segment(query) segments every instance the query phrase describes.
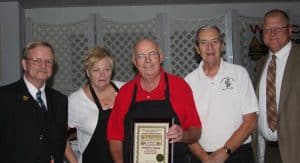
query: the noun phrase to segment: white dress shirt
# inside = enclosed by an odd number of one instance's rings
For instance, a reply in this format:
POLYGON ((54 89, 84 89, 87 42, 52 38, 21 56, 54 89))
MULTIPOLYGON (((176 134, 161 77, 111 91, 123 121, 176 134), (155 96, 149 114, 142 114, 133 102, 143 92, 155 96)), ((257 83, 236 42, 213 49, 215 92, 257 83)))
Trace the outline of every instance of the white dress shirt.
POLYGON ((24 75, 23 78, 23 79, 28 90, 32 97, 37 101, 37 99, 36 95, 39 89, 41 92, 41 97, 44 103, 46 108, 47 108, 47 103, 45 91, 45 82, 44 84, 40 89, 36 88, 33 84, 28 81, 24 75))
POLYGON ((269 57, 267 61, 267 63, 262 73, 262 75, 260 79, 259 88, 259 106, 260 108, 258 125, 260 132, 267 141, 277 141, 278 137, 277 133, 277 129, 275 132, 272 132, 268 125, 267 119, 266 106, 266 87, 267 69, 272 57, 272 55, 276 55, 276 80, 275 84, 276 90, 276 94, 277 112, 278 110, 279 102, 281 87, 281 85, 288 56, 291 49, 291 42, 288 43, 288 44, 284 46, 281 50, 276 53, 269 52, 269 57))

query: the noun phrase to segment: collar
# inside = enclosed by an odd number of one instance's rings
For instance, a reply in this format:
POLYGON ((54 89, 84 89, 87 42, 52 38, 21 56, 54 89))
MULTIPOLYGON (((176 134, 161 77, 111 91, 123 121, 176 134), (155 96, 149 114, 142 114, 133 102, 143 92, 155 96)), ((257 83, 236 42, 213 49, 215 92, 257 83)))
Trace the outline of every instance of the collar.
MULTIPOLYGON (((221 74, 223 73, 224 69, 224 62, 222 57, 220 61, 220 66, 218 71, 214 78, 215 79, 221 74)), ((202 60, 199 65, 199 77, 203 76, 207 78, 209 77, 204 73, 203 65, 204 67, 204 63, 202 60)))
MULTIPOLYGON (((38 91, 38 90, 33 84, 28 81, 24 75, 23 74, 23 79, 27 88, 29 92, 32 96, 32 97, 36 98, 36 94, 38 91)), ((45 90, 45 83, 40 89, 41 93, 44 94, 45 90)))
MULTIPOLYGON (((165 74, 163 68, 160 68, 160 79, 159 83, 157 87, 150 92, 152 92, 166 88, 165 87, 165 77, 164 79, 165 75, 164 77, 165 74)), ((140 80, 141 76, 139 73, 137 76, 136 84, 137 82, 137 90, 140 91, 145 91, 141 86, 140 80)))
POLYGON ((291 49, 292 45, 291 41, 289 41, 284 47, 277 52, 275 53, 271 53, 273 52, 269 51, 269 57, 270 59, 272 55, 276 55, 276 59, 280 60, 281 59, 287 55, 288 55, 291 49))

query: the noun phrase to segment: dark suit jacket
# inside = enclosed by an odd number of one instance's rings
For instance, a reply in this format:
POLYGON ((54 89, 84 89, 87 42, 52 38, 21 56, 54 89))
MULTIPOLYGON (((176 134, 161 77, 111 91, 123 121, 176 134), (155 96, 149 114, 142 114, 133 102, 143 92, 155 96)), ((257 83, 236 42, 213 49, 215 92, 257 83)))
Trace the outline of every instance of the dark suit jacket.
POLYGON ((51 88, 47 87, 45 89, 47 101, 47 109, 49 110, 44 115, 40 108, 38 104, 30 94, 22 78, 18 81, 6 86, 0 87, 0 163, 34 163, 38 159, 42 163, 49 163, 51 154, 55 159, 55 163, 62 163, 63 161, 66 140, 67 124, 67 97, 51 88), (47 127, 43 126, 43 130, 46 130, 45 135, 41 136, 41 122, 42 120, 47 127), (41 147, 41 140, 45 142, 41 147))
MULTIPOLYGON (((300 163, 300 154, 299 150, 300 146, 300 72, 299 74, 300 68, 300 46, 293 44, 286 65, 282 81, 278 112, 279 116, 278 133, 278 139, 281 156, 284 163, 300 163)), ((260 77, 267 61, 267 56, 258 63, 257 69, 258 77, 258 82, 256 88, 256 92, 258 97, 260 77)))

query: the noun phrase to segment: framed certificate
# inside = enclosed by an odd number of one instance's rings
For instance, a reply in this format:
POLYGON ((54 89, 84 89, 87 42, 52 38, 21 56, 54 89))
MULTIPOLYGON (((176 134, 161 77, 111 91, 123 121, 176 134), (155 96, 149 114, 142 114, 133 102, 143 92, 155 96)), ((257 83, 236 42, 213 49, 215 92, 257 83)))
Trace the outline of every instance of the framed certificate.
POLYGON ((131 163, 170 163, 172 155, 171 153, 172 151, 166 135, 169 128, 172 124, 172 119, 162 119, 158 120, 154 119, 149 120, 133 120, 132 123, 132 138, 131 136, 133 148, 131 159, 131 163))

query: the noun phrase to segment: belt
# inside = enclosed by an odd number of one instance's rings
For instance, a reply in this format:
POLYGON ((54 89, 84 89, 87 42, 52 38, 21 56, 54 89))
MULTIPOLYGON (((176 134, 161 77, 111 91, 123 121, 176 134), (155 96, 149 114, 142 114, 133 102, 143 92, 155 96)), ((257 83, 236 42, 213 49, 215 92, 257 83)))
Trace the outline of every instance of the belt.
POLYGON ((245 144, 244 144, 239 147, 235 152, 238 152, 241 151, 239 152, 244 151, 252 150, 251 144, 249 143, 245 144))
POLYGON ((278 141, 267 141, 266 144, 267 145, 270 147, 277 148, 279 147, 278 141))

